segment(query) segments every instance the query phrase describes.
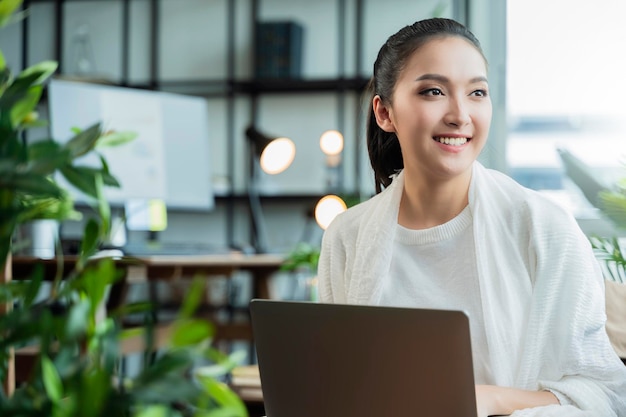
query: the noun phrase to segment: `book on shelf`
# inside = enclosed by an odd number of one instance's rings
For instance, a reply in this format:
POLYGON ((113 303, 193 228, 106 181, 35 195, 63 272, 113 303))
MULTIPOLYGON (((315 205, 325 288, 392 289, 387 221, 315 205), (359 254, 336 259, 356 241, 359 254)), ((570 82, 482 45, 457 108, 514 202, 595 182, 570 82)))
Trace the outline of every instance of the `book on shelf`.
POLYGON ((256 28, 256 33, 255 52, 256 56, 255 69, 255 76, 259 79, 278 79, 282 78, 291 79, 301 77, 303 37, 303 27, 295 21, 277 21, 275 22, 258 22, 256 28))
POLYGON ((240 398, 246 401, 263 402, 263 397, 259 369, 257 365, 236 366, 231 372, 231 381, 230 385, 232 390, 239 395, 240 398))
POLYGON ((261 387, 261 382, 260 378, 259 369, 257 365, 246 365, 235 367, 231 372, 231 385, 235 387, 261 387))
POLYGON ((243 401, 250 402, 263 402, 263 393, 261 387, 232 387, 232 389, 243 401))

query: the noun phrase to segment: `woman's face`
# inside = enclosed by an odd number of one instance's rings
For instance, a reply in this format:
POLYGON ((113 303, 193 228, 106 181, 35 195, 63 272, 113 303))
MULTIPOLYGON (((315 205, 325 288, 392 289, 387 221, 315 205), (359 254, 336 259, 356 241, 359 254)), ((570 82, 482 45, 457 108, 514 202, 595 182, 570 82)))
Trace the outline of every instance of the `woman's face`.
POLYGON ((492 113, 492 107, 488 89, 486 64, 481 54, 472 44, 460 37, 450 36, 431 40, 414 52, 399 75, 390 105, 383 104, 379 97, 375 97, 373 103, 378 124, 383 130, 395 132, 402 148, 404 166, 408 175, 417 175, 429 181, 445 180, 469 173, 472 164, 486 144, 492 113))

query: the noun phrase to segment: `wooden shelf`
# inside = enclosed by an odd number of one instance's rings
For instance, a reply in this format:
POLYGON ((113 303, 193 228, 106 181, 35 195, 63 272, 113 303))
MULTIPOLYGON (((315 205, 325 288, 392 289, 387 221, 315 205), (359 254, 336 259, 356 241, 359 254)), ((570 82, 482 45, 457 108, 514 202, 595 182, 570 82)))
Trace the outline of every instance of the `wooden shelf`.
POLYGON ((233 87, 236 92, 253 94, 260 93, 295 93, 318 92, 364 91, 369 81, 369 78, 359 77, 354 78, 316 79, 273 79, 259 80, 235 82, 233 87))
MULTIPOLYGON (((141 89, 149 90, 168 91, 207 97, 225 97, 229 95, 288 94, 343 92, 355 92, 360 93, 365 91, 370 79, 365 77, 343 78, 308 79, 223 80, 212 79, 204 80, 175 80, 138 83, 120 83, 99 79, 81 79, 73 77, 67 79, 98 83, 104 83, 108 85, 141 89)), ((59 78, 66 79, 62 74, 59 78)))
MULTIPOLYGON (((327 194, 283 194, 279 195, 261 195, 260 197, 261 201, 273 202, 313 202, 318 200, 327 194)), ((248 194, 236 194, 234 195, 216 195, 215 198, 216 202, 235 201, 237 202, 248 203, 249 199, 248 194)))

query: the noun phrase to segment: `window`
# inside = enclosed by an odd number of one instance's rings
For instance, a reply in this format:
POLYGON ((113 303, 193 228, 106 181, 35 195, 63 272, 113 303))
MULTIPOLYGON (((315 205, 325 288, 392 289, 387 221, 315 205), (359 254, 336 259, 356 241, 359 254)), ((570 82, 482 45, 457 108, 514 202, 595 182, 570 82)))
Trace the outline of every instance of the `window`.
POLYGON ((602 181, 612 185, 618 177, 626 176, 626 169, 623 164, 626 154, 626 49, 623 44, 626 34, 626 27, 623 23, 626 13, 626 3, 622 0, 598 0, 591 2, 573 2, 569 0, 526 0, 507 2, 507 115, 509 127, 506 158, 511 175, 519 182, 531 188, 547 191, 576 212, 592 207, 564 173, 557 148, 565 148, 591 168, 594 174, 602 181))

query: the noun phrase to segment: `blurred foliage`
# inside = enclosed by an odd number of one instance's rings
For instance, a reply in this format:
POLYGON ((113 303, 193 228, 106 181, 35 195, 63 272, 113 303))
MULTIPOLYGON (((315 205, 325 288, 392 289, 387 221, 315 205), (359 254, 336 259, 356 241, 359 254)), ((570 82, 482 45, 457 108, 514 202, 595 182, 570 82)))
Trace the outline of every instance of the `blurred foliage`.
MULTIPOLYGON (((626 259, 618 237, 605 237, 595 236, 590 238, 595 253, 598 258, 603 261, 604 265, 603 271, 606 278, 621 283, 626 283, 626 259)), ((613 190, 600 192, 599 199, 603 214, 622 232, 626 230, 626 178, 617 181, 613 190)))
MULTIPOLYGON (((36 365, 26 381, 12 390, 0 390, 0 416, 59 417, 100 416, 104 417, 141 416, 244 417, 248 414, 243 403, 220 378, 243 360, 240 353, 226 355, 210 347, 215 327, 205 319, 194 319, 194 313, 201 299, 202 278, 197 276, 173 325, 173 333, 168 347, 154 354, 155 329, 150 320, 143 326, 129 331, 122 326, 125 317, 139 313, 150 319, 155 313, 149 303, 125 305, 101 317, 100 311, 110 287, 123 277, 114 259, 94 257, 110 228, 110 208, 103 195, 104 186, 120 186, 99 151, 102 147, 122 145, 136 136, 127 132, 104 132, 99 124, 73 131, 74 136, 64 144, 49 138, 28 144, 24 136, 26 129, 45 125, 36 112, 46 82, 57 69, 56 62, 48 61, 27 68, 14 77, 0 50, 0 266, 4 271, 16 226, 37 219, 67 220, 80 218, 69 193, 55 181, 55 175, 61 175, 76 188, 91 197, 96 216, 86 221, 76 268, 72 271, 59 272, 55 281, 44 289, 44 268, 39 264, 29 279, 0 284, 0 303, 10 307, 0 318, 0 379, 6 382, 14 350, 26 346, 37 347, 36 365), (141 335, 145 343, 143 367, 132 378, 122 374, 121 345, 125 338, 141 335), (99 155, 100 166, 96 168, 77 163, 85 155, 99 155), (210 363, 208 367, 198 368, 202 363, 210 363)), ((22 0, 0 0, 0 27, 23 18, 22 0)), ((58 269, 62 269, 62 255, 58 255, 58 269)))
POLYGON ((287 255, 284 262, 281 266, 280 270, 285 271, 295 271, 299 269, 306 268, 315 273, 316 272, 320 254, 320 248, 305 242, 299 242, 287 255))

